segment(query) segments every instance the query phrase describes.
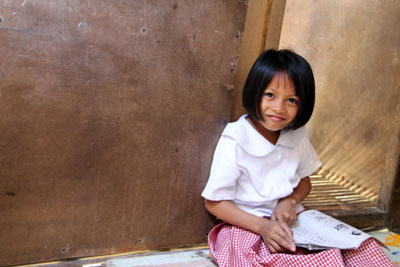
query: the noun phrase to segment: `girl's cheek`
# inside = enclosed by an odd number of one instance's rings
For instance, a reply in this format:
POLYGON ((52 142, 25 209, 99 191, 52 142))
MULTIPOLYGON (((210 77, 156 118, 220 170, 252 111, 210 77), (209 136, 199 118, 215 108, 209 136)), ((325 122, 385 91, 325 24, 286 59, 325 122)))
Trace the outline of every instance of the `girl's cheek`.
POLYGON ((294 105, 290 104, 289 103, 288 110, 292 111, 290 112, 293 113, 297 114, 298 110, 298 105, 294 105))

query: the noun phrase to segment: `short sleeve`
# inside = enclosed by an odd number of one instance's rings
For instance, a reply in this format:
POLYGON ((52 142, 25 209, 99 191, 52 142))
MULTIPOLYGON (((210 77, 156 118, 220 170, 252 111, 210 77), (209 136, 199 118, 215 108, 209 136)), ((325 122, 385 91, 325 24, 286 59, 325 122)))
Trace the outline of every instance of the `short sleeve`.
POLYGON ((222 136, 219 141, 217 145, 214 153, 213 160, 208 181, 205 188, 202 193, 202 196, 206 199, 215 201, 224 200, 231 200, 235 199, 236 189, 236 179, 240 176, 240 172, 238 167, 236 163, 236 141, 226 136, 222 136))
POLYGON ((298 177, 304 178, 312 174, 321 166, 321 162, 316 153, 309 139, 306 134, 305 134, 304 138, 301 143, 301 156, 300 163, 297 169, 297 173, 298 177))

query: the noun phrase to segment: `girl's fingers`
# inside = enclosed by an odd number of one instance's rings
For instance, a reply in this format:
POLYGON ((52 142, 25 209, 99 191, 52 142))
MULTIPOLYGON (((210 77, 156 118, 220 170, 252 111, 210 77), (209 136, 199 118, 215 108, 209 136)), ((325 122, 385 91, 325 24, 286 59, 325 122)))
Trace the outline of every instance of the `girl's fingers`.
POLYGON ((280 224, 281 228, 281 230, 278 234, 280 239, 276 240, 279 244, 281 246, 290 251, 294 252, 296 248, 294 241, 293 236, 288 233, 289 230, 291 234, 291 231, 287 224, 280 224), (285 227, 287 228, 289 229, 285 229, 285 227))
POLYGON ((268 247, 272 253, 283 252, 287 249, 284 247, 279 243, 273 240, 272 239, 268 245, 268 247))
POLYGON ((297 220, 297 215, 294 213, 292 213, 288 215, 287 218, 287 222, 289 225, 293 223, 297 220))
POLYGON ((297 218, 295 214, 294 215, 292 214, 287 213, 285 214, 279 214, 275 217, 277 221, 284 222, 290 225, 291 224, 296 221, 297 218))
POLYGON ((296 248, 293 238, 290 234, 291 232, 290 228, 287 224, 279 222, 280 221, 275 221, 269 226, 270 233, 265 236, 264 240, 267 245, 272 247, 268 249, 270 249, 272 253, 273 253, 286 250, 290 251, 295 252, 296 248))
POLYGON ((271 253, 276 253, 277 251, 277 249, 275 249, 274 244, 276 246, 277 245, 275 242, 275 244, 268 243, 267 246, 271 253))
POLYGON ((276 221, 277 219, 275 213, 272 213, 271 218, 269 218, 273 221, 276 221))
POLYGON ((289 242, 283 239, 279 238, 275 239, 277 240, 271 240, 268 242, 269 248, 272 253, 281 252, 286 251, 284 250, 294 251, 289 242))
POLYGON ((280 223, 280 225, 283 229, 288 235, 292 241, 294 241, 293 234, 293 233, 291 229, 288 224, 284 223, 280 223))

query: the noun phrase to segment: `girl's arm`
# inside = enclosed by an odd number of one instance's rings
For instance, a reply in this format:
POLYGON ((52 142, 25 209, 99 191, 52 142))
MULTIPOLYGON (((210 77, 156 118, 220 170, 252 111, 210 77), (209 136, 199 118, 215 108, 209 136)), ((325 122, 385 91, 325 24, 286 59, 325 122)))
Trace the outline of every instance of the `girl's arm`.
POLYGON ((308 176, 300 180, 298 186, 293 190, 292 194, 280 200, 278 204, 275 208, 271 217, 271 220, 287 223, 289 225, 296 221, 297 215, 295 210, 295 206, 303 200, 308 195, 311 190, 312 185, 308 176))
POLYGON ((224 200, 220 201, 214 201, 206 200, 205 205, 208 211, 217 217, 230 224, 249 230, 262 236, 268 248, 272 253, 284 251, 286 250, 295 251, 295 246, 293 238, 290 233, 291 233, 289 226, 285 223, 281 223, 280 221, 272 221, 265 218, 259 217, 246 212, 238 208, 229 201, 224 200))

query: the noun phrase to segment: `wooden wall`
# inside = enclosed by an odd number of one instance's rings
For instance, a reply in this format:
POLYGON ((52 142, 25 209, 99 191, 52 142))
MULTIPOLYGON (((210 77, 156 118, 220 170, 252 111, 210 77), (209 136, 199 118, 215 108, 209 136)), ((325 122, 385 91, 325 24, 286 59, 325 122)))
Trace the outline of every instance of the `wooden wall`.
POLYGON ((317 93, 315 112, 309 126, 310 134, 314 145, 323 163, 323 169, 331 179, 344 179, 366 193, 379 200, 379 208, 386 210, 393 187, 393 181, 398 160, 400 133, 400 70, 399 55, 400 33, 397 29, 400 15, 400 6, 397 0, 390 0, 379 2, 371 0, 339 1, 309 0, 303 1, 287 0, 279 48, 292 48, 310 61, 315 73, 317 93))
POLYGON ((198 1, 148 0, 143 1, 79 0, 58 1, 42 0, 6 0, 0 6, 0 265, 18 264, 134 250, 166 248, 184 246, 206 242, 206 234, 214 222, 205 210, 200 194, 206 182, 212 155, 218 136, 229 119, 232 91, 247 5, 245 0, 198 1))

